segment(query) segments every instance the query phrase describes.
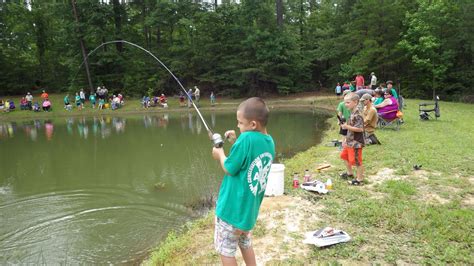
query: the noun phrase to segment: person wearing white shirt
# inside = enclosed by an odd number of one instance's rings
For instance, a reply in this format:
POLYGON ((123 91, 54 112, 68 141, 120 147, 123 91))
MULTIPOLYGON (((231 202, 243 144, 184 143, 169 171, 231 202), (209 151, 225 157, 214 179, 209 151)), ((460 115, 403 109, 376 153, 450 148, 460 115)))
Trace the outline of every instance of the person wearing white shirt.
POLYGON ((374 72, 372 72, 371 75, 371 82, 370 80, 371 89, 374 90, 377 88, 377 77, 376 77, 374 72))

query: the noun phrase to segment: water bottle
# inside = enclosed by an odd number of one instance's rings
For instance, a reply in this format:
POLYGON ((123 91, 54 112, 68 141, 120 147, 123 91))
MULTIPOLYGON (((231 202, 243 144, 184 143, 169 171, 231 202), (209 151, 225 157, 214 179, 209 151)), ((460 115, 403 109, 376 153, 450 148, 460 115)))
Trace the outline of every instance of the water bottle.
POLYGON ((294 173, 293 182, 293 188, 298 188, 299 186, 299 178, 297 173, 294 173))
POLYGON ((332 190, 333 186, 331 178, 330 180, 329 178, 326 182, 326 189, 328 190, 332 190))
POLYGON ((306 182, 310 182, 311 180, 311 176, 308 169, 306 169, 304 175, 304 180, 305 184, 306 182))

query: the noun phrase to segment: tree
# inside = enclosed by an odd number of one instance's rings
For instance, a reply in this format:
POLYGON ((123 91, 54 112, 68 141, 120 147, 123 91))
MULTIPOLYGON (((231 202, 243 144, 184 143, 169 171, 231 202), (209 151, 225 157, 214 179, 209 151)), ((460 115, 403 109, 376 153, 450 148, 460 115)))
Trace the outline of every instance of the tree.
POLYGON ((401 48, 407 52, 413 65, 420 70, 420 84, 424 91, 433 89, 433 97, 435 97, 436 89, 444 88, 449 68, 453 66, 456 53, 454 49, 456 41, 456 29, 460 23, 457 16, 458 8, 454 1, 442 1, 420 0, 417 12, 407 13, 406 23, 408 28, 399 44, 401 48))

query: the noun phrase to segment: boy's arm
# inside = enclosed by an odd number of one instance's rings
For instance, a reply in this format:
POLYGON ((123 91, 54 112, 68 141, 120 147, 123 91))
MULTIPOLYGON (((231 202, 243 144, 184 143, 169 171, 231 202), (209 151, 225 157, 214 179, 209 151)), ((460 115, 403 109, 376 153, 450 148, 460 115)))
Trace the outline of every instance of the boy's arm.
POLYGON ((346 124, 343 124, 342 127, 344 129, 351 130, 349 131, 356 132, 362 132, 364 131, 363 128, 356 127, 354 126, 350 126, 346 124))
POLYGON ((341 126, 344 129, 351 130, 349 131, 356 132, 363 132, 364 130, 363 125, 364 127, 364 121, 362 117, 363 116, 358 115, 357 117, 356 115, 354 126, 349 125, 346 123, 341 126))
POLYGON ((224 152, 224 150, 223 148, 219 148, 213 147, 212 154, 212 155, 214 159, 219 161, 220 164, 225 173, 229 175, 228 171, 227 170, 224 165, 224 163, 227 158, 227 157, 224 152))

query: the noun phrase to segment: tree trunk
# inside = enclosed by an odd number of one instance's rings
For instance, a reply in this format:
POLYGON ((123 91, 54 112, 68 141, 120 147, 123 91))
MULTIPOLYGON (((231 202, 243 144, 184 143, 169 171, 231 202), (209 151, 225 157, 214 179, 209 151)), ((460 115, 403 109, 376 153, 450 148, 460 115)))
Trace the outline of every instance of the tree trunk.
MULTIPOLYGON (((84 42, 82 34, 79 28, 79 35, 81 50, 83 57, 83 58, 85 65, 86 73, 88 81, 89 87, 90 92, 92 93, 95 91, 94 90, 90 74, 88 62, 86 49, 85 46, 85 42, 84 42)), ((77 24, 79 24, 79 19, 76 7, 76 0, 71 0, 73 12, 73 14, 75 18, 77 24)))
MULTIPOLYGON (((121 11, 122 7, 119 1, 120 0, 113 0, 113 8, 114 16, 115 28, 115 32, 116 40, 122 40, 122 35, 121 37, 122 29, 122 13, 121 11)), ((116 48, 119 53, 122 53, 123 49, 123 43, 119 42, 117 43, 116 44, 116 48)))
POLYGON ((282 27, 283 25, 283 0, 276 0, 276 7, 277 25, 278 27, 282 27))
POLYGON ((43 15, 40 10, 33 10, 34 14, 35 31, 36 35, 36 43, 38 51, 38 56, 40 76, 40 80, 43 80, 46 66, 45 54, 46 48, 46 42, 45 23, 43 15))
POLYGON ((145 48, 150 49, 149 29, 149 28, 146 24, 147 9, 145 0, 143 0, 141 1, 142 9, 142 17, 141 15, 143 26, 143 31, 145 42, 145 48))
POLYGON ((301 38, 303 36, 304 28, 304 22, 305 14, 303 0, 300 0, 300 16, 299 20, 300 34, 301 38))

